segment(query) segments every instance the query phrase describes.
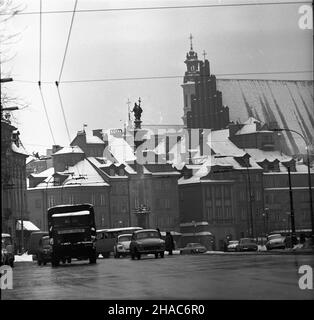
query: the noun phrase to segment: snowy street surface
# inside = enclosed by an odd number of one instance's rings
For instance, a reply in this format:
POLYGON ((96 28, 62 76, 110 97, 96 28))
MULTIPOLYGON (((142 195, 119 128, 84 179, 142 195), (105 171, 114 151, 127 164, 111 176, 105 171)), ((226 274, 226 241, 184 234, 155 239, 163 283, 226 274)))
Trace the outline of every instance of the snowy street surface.
POLYGON ((98 259, 96 265, 91 265, 86 261, 74 261, 70 264, 61 265, 57 268, 52 268, 50 263, 45 266, 37 266, 36 262, 17 262, 13 271, 13 290, 2 290, 2 299, 129 299, 314 299, 314 290, 300 290, 298 283, 301 276, 298 272, 300 265, 309 265, 314 267, 314 255, 308 255, 222 255, 177 255, 156 259, 152 256, 143 256, 141 260, 132 261, 130 258, 110 259, 98 259))

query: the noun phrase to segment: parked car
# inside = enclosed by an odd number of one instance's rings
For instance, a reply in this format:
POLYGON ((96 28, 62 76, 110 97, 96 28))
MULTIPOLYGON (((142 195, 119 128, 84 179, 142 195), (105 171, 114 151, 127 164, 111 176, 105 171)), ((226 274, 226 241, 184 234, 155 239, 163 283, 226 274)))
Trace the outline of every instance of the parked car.
POLYGON ((243 251, 256 251, 258 250, 258 246, 255 241, 255 239, 251 238, 241 238, 238 245, 236 247, 236 251, 240 252, 243 251))
POLYGON ((159 254, 162 259, 164 257, 165 245, 165 241, 161 239, 160 232, 154 229, 144 229, 133 232, 131 239, 130 246, 130 252, 132 260, 134 260, 136 256, 138 260, 140 259, 142 254, 154 254, 157 259, 159 254))
POLYGON ((180 254, 192 254, 205 253, 207 251, 206 247, 202 245, 199 243, 188 243, 186 246, 186 247, 180 249, 180 254))
POLYGON ((12 267, 13 269, 14 265, 14 250, 12 238, 10 234, 2 233, 1 236, 1 242, 2 246, 1 251, 1 265, 8 265, 12 267))
POLYGON ((128 256, 126 255, 130 254, 130 246, 132 235, 133 234, 122 234, 117 237, 116 243, 114 246, 114 256, 115 258, 119 258, 121 256, 128 256))
POLYGON ((37 260, 37 255, 40 248, 40 242, 41 242, 43 237, 46 236, 48 236, 48 232, 42 231, 35 231, 31 233, 30 237, 28 253, 32 255, 34 261, 37 260))
POLYGON ((278 249, 285 249, 286 245, 285 241, 285 237, 280 234, 272 234, 267 237, 267 239, 266 246, 267 250, 278 249))
POLYGON ((47 262, 51 262, 52 246, 50 245, 49 236, 43 236, 39 242, 39 246, 36 254, 37 258, 37 264, 39 265, 44 264, 42 265, 46 265, 47 262))
POLYGON ((239 242, 238 240, 231 240, 233 241, 229 241, 229 243, 227 247, 227 251, 236 251, 236 247, 238 246, 239 242))

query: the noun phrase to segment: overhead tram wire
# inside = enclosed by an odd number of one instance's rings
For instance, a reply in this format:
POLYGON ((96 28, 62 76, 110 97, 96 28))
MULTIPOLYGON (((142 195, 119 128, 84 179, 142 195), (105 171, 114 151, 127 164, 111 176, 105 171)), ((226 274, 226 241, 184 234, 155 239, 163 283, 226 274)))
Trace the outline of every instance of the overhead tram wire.
MULTIPOLYGON (((50 121, 46 106, 46 104, 43 95, 41 85, 41 71, 42 69, 41 64, 42 58, 41 60, 42 44, 42 14, 40 14, 40 22, 39 43, 39 76, 38 85, 41 97, 42 102, 45 112, 47 121, 54 145, 56 145, 56 144, 53 132, 50 121)), ((40 0, 40 13, 42 12, 42 0, 40 0)))
POLYGON ((74 10, 73 8, 71 22, 67 39, 65 50, 63 57, 62 63, 59 76, 58 81, 55 81, 56 86, 60 103, 61 108, 63 117, 65 124, 69 141, 71 143, 70 133, 69 130, 67 122, 65 113, 61 96, 59 88, 59 84, 61 79, 65 61, 67 53, 73 25, 74 19, 75 14, 78 1, 79 0, 76 0, 74 6, 74 10))
MULTIPOLYGON (((168 79, 183 78, 183 76, 181 75, 172 75, 174 76, 168 75, 170 76, 160 76, 138 77, 129 77, 115 78, 93 79, 71 80, 67 80, 61 81, 61 83, 65 83, 96 82, 116 81, 141 80, 149 80, 168 79)), ((302 71, 289 71, 267 72, 259 72, 237 73, 229 73, 213 74, 217 77, 226 76, 231 76, 252 75, 268 75, 273 74, 271 75, 282 74, 292 74, 311 73, 314 71, 312 70, 304 70, 302 71)), ((199 77, 203 77, 200 74, 199 77)), ((270 80, 275 80, 273 79, 267 79, 270 80)), ((249 80, 251 79, 246 79, 249 80)), ((259 79, 262 80, 264 79, 259 79)))
MULTIPOLYGON (((311 5, 313 3, 310 1, 285 1, 281 2, 259 2, 245 3, 223 4, 209 4, 197 5, 175 6, 165 6, 143 7, 137 7, 117 8, 95 9, 84 9, 76 10, 76 12, 81 13, 106 12, 125 11, 133 11, 156 10, 160 10, 183 9, 195 9, 199 8, 232 7, 255 6, 285 5, 298 5, 307 4, 311 5)), ((58 14, 71 13, 73 10, 56 10, 54 11, 47 11, 41 13, 43 14, 58 14)), ((39 14, 39 12, 33 11, 28 12, 19 12, 15 15, 30 15, 39 14)), ((0 15, 8 15, 8 13, 0 13, 0 15)))
MULTIPOLYGON (((70 80, 66 80, 59 82, 64 84, 69 83, 100 82, 113 81, 117 81, 150 80, 168 79, 183 78, 183 75, 171 75, 167 76, 159 76, 137 77, 130 77, 114 78, 92 79, 70 80)), ((258 72, 236 73, 222 73, 220 74, 214 73, 215 77, 228 76, 263 75, 289 74, 313 73, 313 70, 298 70, 296 71, 288 71, 258 72)), ((14 81, 17 82, 33 84, 38 82, 24 79, 16 79, 15 77, 14 81)), ((55 83, 55 81, 42 81, 41 84, 51 84, 55 83)), ((244 79, 247 80, 277 80, 275 79, 244 79)), ((284 81, 289 81, 289 79, 278 79, 284 81)), ((237 78, 233 79, 237 80, 237 78)), ((201 75, 198 76, 201 77, 201 75)), ((290 80, 293 81, 295 80, 290 80)))
POLYGON ((74 19, 75 14, 78 1, 79 0, 76 0, 75 3, 74 8, 72 14, 71 22, 68 35, 66 46, 63 58, 60 72, 58 80, 59 84, 60 82, 64 66, 65 61, 69 43, 72 31, 72 30, 74 19))

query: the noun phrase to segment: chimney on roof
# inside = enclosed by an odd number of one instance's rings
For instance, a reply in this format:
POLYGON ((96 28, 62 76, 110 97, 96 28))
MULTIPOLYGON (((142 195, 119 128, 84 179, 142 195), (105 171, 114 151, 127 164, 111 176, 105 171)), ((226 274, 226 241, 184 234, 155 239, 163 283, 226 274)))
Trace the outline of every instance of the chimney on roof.
POLYGON ((234 136, 236 133, 237 132, 245 125, 242 124, 237 122, 237 123, 232 122, 228 124, 229 132, 229 136, 230 138, 234 136))
POLYGON ((96 129, 91 132, 93 132, 93 136, 97 136, 98 137, 102 140, 103 140, 103 134, 102 129, 96 129))
POLYGON ((52 154, 56 153, 57 152, 63 148, 59 145, 53 145, 52 148, 52 154))

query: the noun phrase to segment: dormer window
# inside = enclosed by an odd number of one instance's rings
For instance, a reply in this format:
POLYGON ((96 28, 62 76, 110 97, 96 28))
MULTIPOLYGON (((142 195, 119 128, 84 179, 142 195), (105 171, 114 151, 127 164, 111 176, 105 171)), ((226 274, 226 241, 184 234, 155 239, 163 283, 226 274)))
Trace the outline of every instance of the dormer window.
POLYGON ((124 169, 120 168, 119 171, 119 176, 124 176, 124 169))
POLYGON ((115 171, 112 167, 109 171, 110 176, 114 176, 115 175, 115 171))

